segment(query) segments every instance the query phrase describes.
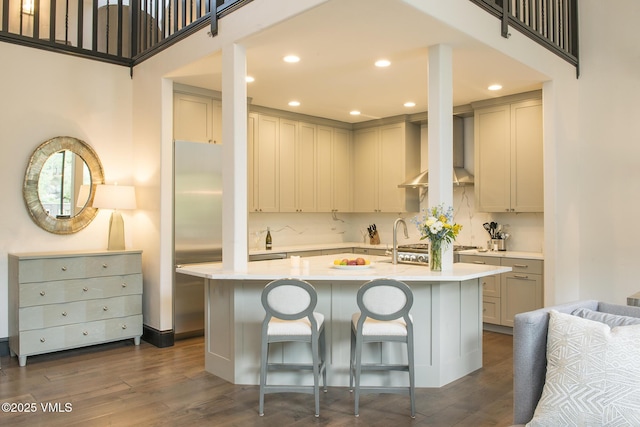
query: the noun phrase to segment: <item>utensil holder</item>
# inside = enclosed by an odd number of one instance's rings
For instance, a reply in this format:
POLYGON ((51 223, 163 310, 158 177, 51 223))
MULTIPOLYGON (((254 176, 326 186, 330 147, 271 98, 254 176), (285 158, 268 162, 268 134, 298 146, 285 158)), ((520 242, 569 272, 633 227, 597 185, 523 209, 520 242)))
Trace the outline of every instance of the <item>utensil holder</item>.
POLYGON ((371 236, 370 237, 370 244, 372 245, 376 245, 380 244, 380 240, 379 235, 377 231, 374 231, 373 235, 371 236))
POLYGON ((506 240, 504 239, 492 239, 487 242, 487 249, 491 251, 506 251, 506 240))

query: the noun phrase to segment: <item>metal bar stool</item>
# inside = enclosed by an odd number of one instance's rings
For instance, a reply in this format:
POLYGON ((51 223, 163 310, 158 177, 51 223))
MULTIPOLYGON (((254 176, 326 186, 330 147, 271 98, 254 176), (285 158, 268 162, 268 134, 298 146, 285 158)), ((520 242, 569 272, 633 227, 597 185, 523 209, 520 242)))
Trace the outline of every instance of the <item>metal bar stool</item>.
POLYGON ((315 416, 319 417, 319 378, 322 373, 324 393, 326 390, 325 342, 324 325, 324 316, 313 311, 317 303, 317 294, 313 286, 305 281, 297 279, 278 279, 266 285, 262 293, 262 304, 266 312, 262 328, 259 415, 264 416, 264 395, 268 393, 296 392, 314 394, 315 398, 315 416), (290 341, 307 342, 311 344, 312 364, 274 362, 270 363, 268 359, 269 344, 279 342, 292 342, 290 341), (314 386, 298 385, 267 385, 267 371, 272 370, 292 370, 294 369, 309 370, 313 371, 314 386))
POLYGON ((415 390, 413 325, 412 318, 409 313, 413 303, 413 295, 411 290, 405 283, 391 279, 376 279, 366 283, 359 288, 357 295, 357 302, 360 312, 353 314, 351 325, 350 389, 354 390, 353 384, 355 379, 355 417, 359 416, 359 402, 360 394, 367 393, 387 393, 410 394, 411 417, 415 419, 415 390), (363 344, 373 342, 397 342, 406 343, 408 357, 407 364, 362 363, 362 354, 363 344), (361 371, 384 371, 406 371, 409 375, 409 387, 393 387, 389 386, 369 387, 360 387, 361 371))

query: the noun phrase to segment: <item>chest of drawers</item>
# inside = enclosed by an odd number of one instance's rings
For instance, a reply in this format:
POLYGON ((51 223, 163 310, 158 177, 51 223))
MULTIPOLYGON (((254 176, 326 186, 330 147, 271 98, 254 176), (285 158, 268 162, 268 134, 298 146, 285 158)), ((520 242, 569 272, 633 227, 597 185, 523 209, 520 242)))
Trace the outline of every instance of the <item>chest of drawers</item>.
POLYGON ((141 251, 97 251, 93 252, 57 252, 9 254, 8 264, 9 278, 9 343, 11 354, 18 356, 20 366, 25 366, 27 356, 131 338, 139 345, 142 332, 142 284, 141 251))

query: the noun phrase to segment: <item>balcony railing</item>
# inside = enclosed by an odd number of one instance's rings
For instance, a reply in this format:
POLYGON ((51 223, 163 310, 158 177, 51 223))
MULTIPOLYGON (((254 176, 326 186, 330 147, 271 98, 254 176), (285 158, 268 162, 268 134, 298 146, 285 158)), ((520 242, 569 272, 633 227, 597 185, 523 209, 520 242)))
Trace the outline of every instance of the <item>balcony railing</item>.
POLYGON ((59 51, 128 66, 132 66, 154 53, 170 45, 207 25, 211 25, 214 33, 217 27, 217 19, 251 0, 0 0, 0 41, 7 41, 44 49, 59 51))
POLYGON ((577 71, 579 66, 578 55, 578 0, 470 0, 494 15, 501 20, 501 32, 504 38, 509 36, 509 25, 547 48, 575 66, 577 71))

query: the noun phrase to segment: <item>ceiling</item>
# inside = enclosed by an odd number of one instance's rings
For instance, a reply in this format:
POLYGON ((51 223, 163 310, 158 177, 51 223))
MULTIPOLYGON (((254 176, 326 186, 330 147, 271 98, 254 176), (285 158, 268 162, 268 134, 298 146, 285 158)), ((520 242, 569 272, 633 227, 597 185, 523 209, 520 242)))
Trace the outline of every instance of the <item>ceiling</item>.
MULTIPOLYGON (((398 115, 427 111, 428 46, 445 43, 453 48, 453 106, 465 105, 474 101, 540 89, 545 76, 441 23, 398 0, 332 0, 275 26, 265 29, 241 42, 246 48, 248 74, 256 79, 246 87, 253 104, 351 123, 398 115), (283 56, 293 53, 302 59, 294 64, 284 63, 283 56), (382 57, 392 62, 388 68, 376 68, 373 63, 382 57), (500 83, 504 89, 494 92, 486 89, 493 83, 500 83), (299 107, 291 107, 287 104, 294 99, 300 102, 299 107), (408 109, 403 103, 413 101, 417 106, 408 109), (348 113, 358 109, 362 115, 354 116, 348 113)), ((217 53, 177 70, 170 75, 176 82, 221 92, 221 54, 217 53)), ((499 32, 499 20, 494 29, 499 32)))

